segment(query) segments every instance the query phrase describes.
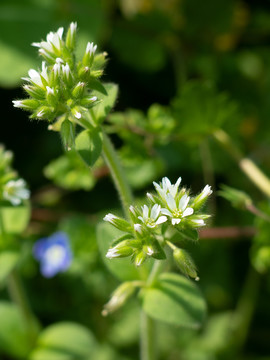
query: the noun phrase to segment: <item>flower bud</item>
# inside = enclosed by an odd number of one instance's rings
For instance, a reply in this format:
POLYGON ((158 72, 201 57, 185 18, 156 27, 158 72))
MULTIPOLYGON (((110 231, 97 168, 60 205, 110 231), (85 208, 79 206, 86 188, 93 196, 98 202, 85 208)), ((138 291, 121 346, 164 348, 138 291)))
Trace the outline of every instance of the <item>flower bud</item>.
POLYGON ((30 85, 24 85, 23 87, 26 92, 32 97, 36 99, 40 100, 44 99, 44 95, 45 95, 44 89, 42 89, 42 88, 30 85))
POLYGON ((85 53, 83 59, 83 65, 86 66, 91 67, 93 63, 94 57, 95 52, 97 48, 97 45, 94 45, 93 41, 92 43, 88 42, 85 53))
POLYGON ((96 101, 97 101, 97 97, 95 96, 87 96, 83 98, 82 98, 81 102, 80 100, 81 105, 86 107, 89 108, 90 108, 95 105, 96 101))
POLYGON ((194 278, 195 278, 196 281, 198 279, 197 274, 196 267, 194 262, 192 258, 188 253, 188 252, 182 249, 176 248, 175 248, 173 252, 173 256, 176 263, 184 275, 194 278))
POLYGON ((113 225, 113 226, 122 231, 127 232, 131 232, 132 230, 132 229, 131 225, 127 221, 122 218, 120 218, 110 213, 106 215, 103 220, 106 221, 107 221, 113 225))
POLYGON ((76 38, 77 23, 76 22, 72 22, 70 25, 70 26, 67 33, 65 43, 68 49, 72 51, 75 48, 76 38))
POLYGON ((207 200, 208 198, 212 193, 211 186, 207 185, 206 185, 200 194, 196 196, 193 200, 192 204, 191 205, 195 211, 201 208, 207 200))
POLYGON ((74 133, 74 126, 71 121, 65 119, 61 125, 61 136, 64 148, 69 151, 73 147, 74 143, 75 134, 74 133))
POLYGON ((72 96, 76 98, 81 98, 84 93, 85 88, 85 84, 84 82, 80 82, 73 88, 72 92, 72 96))
POLYGON ((13 106, 19 108, 23 108, 21 109, 32 111, 36 110, 39 106, 40 105, 39 101, 32 99, 26 99, 22 100, 13 100, 13 106))
POLYGON ((46 119, 50 120, 52 116, 54 109, 50 107, 46 106, 40 106, 36 111, 31 117, 32 118, 42 119, 46 119))
POLYGON ((134 294, 136 287, 136 285, 132 282, 123 282, 112 294, 112 296, 108 303, 104 305, 104 310, 102 311, 102 315, 105 316, 115 311, 124 305, 129 298, 134 294))
POLYGON ((147 258, 147 252, 146 254, 143 250, 139 252, 135 255, 134 259, 134 263, 136 267, 137 266, 138 267, 142 265, 147 258))
POLYGON ((106 257, 110 259, 114 258, 118 258, 127 257, 133 255, 135 250, 141 247, 141 242, 137 240, 123 240, 115 246, 109 249, 106 255, 106 257))
POLYGON ((48 86, 46 86, 46 97, 48 104, 52 106, 56 106, 57 105, 58 97, 56 93, 55 89, 48 86))

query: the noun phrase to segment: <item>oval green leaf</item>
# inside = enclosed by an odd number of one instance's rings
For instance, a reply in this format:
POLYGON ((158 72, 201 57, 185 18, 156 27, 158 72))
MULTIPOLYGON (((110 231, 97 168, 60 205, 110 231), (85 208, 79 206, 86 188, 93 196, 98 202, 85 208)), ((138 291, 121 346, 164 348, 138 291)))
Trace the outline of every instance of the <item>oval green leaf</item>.
POLYGON ((96 340, 90 331, 85 327, 76 323, 68 322, 61 322, 48 327, 41 333, 37 341, 37 347, 31 354, 29 360, 83 360, 91 358, 96 350, 96 340))
POLYGON ((3 201, 0 205, 0 214, 1 218, 0 229, 0 234, 2 229, 2 231, 7 234, 18 234, 24 231, 28 224, 30 217, 30 206, 28 201, 23 204, 18 206, 13 206, 3 201))
POLYGON ((19 310, 15 305, 8 302, 1 301, 0 304, 0 354, 5 353, 13 358, 24 359, 28 358, 27 356, 32 346, 32 342, 28 332, 27 327, 23 319, 19 310))
POLYGON ((0 287, 1 287, 6 278, 13 269, 18 261, 19 255, 17 252, 13 251, 5 251, 0 253, 0 287))
POLYGON ((91 95, 96 96, 100 102, 95 106, 91 109, 91 114, 95 122, 100 124, 103 120, 104 121, 107 116, 111 110, 114 106, 117 99, 118 91, 118 85, 112 83, 103 84, 103 86, 108 95, 102 94, 99 92, 92 92, 91 95))
POLYGON ((199 328, 202 324, 206 315, 206 304, 197 286, 190 280, 180 275, 171 273, 163 273, 159 278, 159 280, 154 287, 146 289, 142 295, 143 301, 143 309, 152 318, 172 324, 188 328, 199 328))
POLYGON ((91 167, 93 166, 99 157, 101 153, 102 149, 102 134, 100 129, 98 128, 93 128, 91 129, 85 130, 80 133, 76 138, 75 143, 75 147, 77 151, 86 164, 87 165, 91 167))

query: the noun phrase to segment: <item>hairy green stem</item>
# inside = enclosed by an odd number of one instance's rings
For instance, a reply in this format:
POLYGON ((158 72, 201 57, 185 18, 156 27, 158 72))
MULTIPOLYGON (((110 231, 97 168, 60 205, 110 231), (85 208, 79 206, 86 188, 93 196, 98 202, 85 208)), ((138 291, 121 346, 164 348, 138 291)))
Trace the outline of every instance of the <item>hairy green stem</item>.
POLYGON ((232 326, 233 326, 232 332, 232 336, 231 341, 234 351, 239 352, 244 345, 246 341, 248 334, 250 325, 255 309, 257 299, 260 287, 260 277, 258 273, 250 266, 247 275, 235 312, 233 316, 232 326))
POLYGON ((143 310, 141 310, 140 327, 140 332, 141 336, 140 341, 140 352, 141 350, 140 356, 141 354, 140 360, 155 360, 156 358, 155 329, 156 331, 155 327, 154 320, 147 315, 143 310))
POLYGON ((38 327, 38 323, 30 307, 24 288, 19 275, 16 269, 12 269, 14 270, 9 274, 8 279, 8 288, 10 296, 12 300, 18 307, 21 313, 27 328, 32 342, 34 343, 39 331, 38 327))
POLYGON ((270 197, 270 179, 258 168, 256 164, 249 159, 244 157, 240 151, 233 142, 227 133, 222 130, 217 130, 213 135, 218 142, 226 149, 235 160, 240 168, 247 176, 266 196, 270 197))
POLYGON ((119 194, 124 212, 127 218, 129 218, 129 211, 128 209, 130 204, 132 204, 133 200, 132 192, 131 191, 122 168, 115 150, 108 136, 103 132, 103 156, 106 163, 110 170, 110 172, 117 190, 119 194))

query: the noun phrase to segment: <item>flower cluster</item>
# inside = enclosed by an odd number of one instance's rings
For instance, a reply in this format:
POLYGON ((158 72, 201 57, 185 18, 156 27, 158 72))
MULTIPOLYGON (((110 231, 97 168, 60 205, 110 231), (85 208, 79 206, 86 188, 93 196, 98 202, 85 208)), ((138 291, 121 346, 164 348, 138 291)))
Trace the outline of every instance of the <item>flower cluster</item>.
POLYGON ((32 69, 28 72, 29 77, 23 78, 27 83, 23 87, 26 92, 30 97, 26 99, 13 101, 14 106, 32 112, 31 118, 35 119, 46 120, 52 122, 56 119, 58 120, 57 125, 51 126, 54 130, 60 130, 63 121, 68 120, 74 127, 76 123, 80 123, 89 109, 97 103, 97 97, 90 94, 92 90, 98 89, 102 86, 97 79, 103 74, 103 70, 106 60, 106 53, 96 54, 97 46, 92 43, 87 44, 85 52, 81 61, 76 60, 75 52, 77 25, 76 23, 71 23, 64 39, 63 36, 64 30, 61 26, 56 32, 50 32, 47 36, 45 41, 31 44, 38 48, 39 53, 44 59, 40 71, 32 69))
POLYGON ((171 184, 169 179, 165 176, 160 184, 154 183, 156 192, 152 194, 148 193, 147 196, 149 204, 141 207, 129 206, 131 222, 125 220, 112 214, 107 214, 104 219, 120 230, 126 233, 121 238, 116 240, 108 251, 106 256, 111 259, 115 258, 131 256, 136 266, 140 266, 149 256, 158 259, 165 259, 166 255, 164 248, 166 244, 173 250, 173 254, 177 264, 186 275, 197 278, 195 266, 187 252, 178 248, 168 240, 166 233, 172 233, 172 229, 186 237, 185 232, 196 234, 198 228, 205 225, 205 221, 210 215, 202 214, 200 210, 212 192, 211 188, 208 184, 204 188, 197 196, 191 196, 190 191, 183 187, 179 188, 181 181, 180 177, 175 184, 171 184))
POLYGON ((11 166, 13 158, 13 155, 11 151, 6 151, 4 146, 0 145, 0 200, 8 201, 10 203, 15 206, 21 204, 25 200, 29 199, 30 195, 30 191, 26 187, 26 182, 22 179, 17 177, 17 173, 13 170, 11 166))

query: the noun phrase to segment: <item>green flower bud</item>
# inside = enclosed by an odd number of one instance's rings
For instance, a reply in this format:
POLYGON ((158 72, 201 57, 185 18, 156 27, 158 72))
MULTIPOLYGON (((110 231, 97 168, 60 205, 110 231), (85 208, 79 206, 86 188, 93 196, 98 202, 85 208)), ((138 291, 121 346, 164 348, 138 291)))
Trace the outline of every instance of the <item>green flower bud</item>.
POLYGON ((97 45, 94 45, 93 41, 92 43, 88 42, 85 53, 83 59, 83 65, 86 66, 91 67, 93 63, 94 57, 95 52, 97 48, 97 45))
POLYGON ((104 310, 102 311, 102 315, 105 316, 115 311, 124 305, 129 298, 134 294, 136 288, 136 284, 133 282, 123 282, 112 294, 112 296, 109 302, 104 306, 104 310))
POLYGON ((208 198, 212 193, 211 186, 207 185, 206 185, 200 194, 194 198, 192 203, 191 206, 193 207, 194 211, 199 209, 204 205, 208 198))
POLYGON ((123 240, 115 246, 109 249, 106 255, 106 257, 110 259, 115 258, 127 257, 133 255, 135 250, 141 247, 141 242, 137 240, 123 240))
POLYGON ((48 86, 46 86, 46 99, 49 105, 55 107, 57 106, 58 100, 57 91, 56 93, 55 89, 48 86))
POLYGON ((32 97, 38 100, 40 100, 44 99, 45 93, 44 89, 42 89, 42 88, 30 85, 24 85, 23 87, 26 92, 32 97))
POLYGON ((67 48, 72 51, 73 50, 74 50, 76 42, 76 36, 77 24, 76 22, 72 22, 70 25, 70 26, 67 33, 65 43, 67 48))
POLYGON ((52 114, 53 116, 54 109, 48 106, 40 106, 36 111, 31 117, 39 119, 44 119, 51 120, 52 114))
POLYGON ((76 98, 79 98, 83 96, 85 89, 85 84, 84 82, 80 82, 73 88, 72 92, 72 96, 76 98))
POLYGON ((90 108, 96 104, 97 98, 96 96, 87 96, 83 98, 82 99, 80 102, 81 105, 86 107, 89 108, 90 108))
POLYGON ((38 101, 34 99, 25 99, 23 100, 13 100, 13 106, 19 108, 23 108, 21 109, 32 111, 36 110, 39 106, 40 105, 39 101, 38 101))
POLYGON ((142 265, 147 258, 147 252, 146 254, 143 250, 139 252, 135 255, 133 260, 135 265, 136 266, 138 267, 142 265))
POLYGON ((110 213, 106 215, 103 220, 106 221, 107 221, 113 225, 113 226, 122 231, 127 232, 132 232, 132 228, 129 222, 128 222, 122 218, 120 218, 110 213))
POLYGON ((103 74, 103 70, 92 70, 91 73, 91 77, 98 78, 102 76, 103 74))
POLYGON ((175 247, 173 251, 173 256, 176 263, 184 275, 194 278, 196 280, 200 280, 197 276, 196 266, 192 258, 188 253, 187 251, 175 247))
POLYGON ((74 126, 72 122, 66 119, 66 120, 63 121, 61 125, 61 136, 64 148, 69 151, 70 150, 71 150, 74 144, 75 134, 74 126))

